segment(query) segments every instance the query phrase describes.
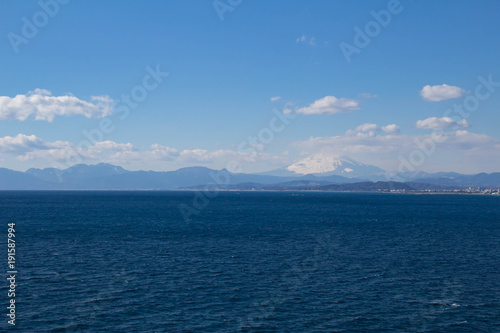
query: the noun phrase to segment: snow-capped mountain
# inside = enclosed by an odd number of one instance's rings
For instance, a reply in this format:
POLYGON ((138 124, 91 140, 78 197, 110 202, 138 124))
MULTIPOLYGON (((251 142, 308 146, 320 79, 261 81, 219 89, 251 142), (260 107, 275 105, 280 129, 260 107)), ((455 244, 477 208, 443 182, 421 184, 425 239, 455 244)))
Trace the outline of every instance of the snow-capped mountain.
POLYGON ((350 178, 378 179, 383 179, 386 172, 382 169, 378 167, 358 162, 348 157, 342 156, 337 156, 321 154, 314 154, 285 168, 286 171, 301 175, 312 174, 319 176, 324 176, 337 175, 350 178))

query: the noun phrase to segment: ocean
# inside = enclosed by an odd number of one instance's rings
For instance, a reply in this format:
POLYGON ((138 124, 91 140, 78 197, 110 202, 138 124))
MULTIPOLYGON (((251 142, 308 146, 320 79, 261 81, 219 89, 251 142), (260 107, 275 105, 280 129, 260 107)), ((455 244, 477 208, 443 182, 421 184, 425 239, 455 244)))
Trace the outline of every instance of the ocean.
MULTIPOLYGON (((16 260, 16 326, 8 324, 8 282, 4 277, 2 285, 2 321, 0 329, 27 332, 500 332, 500 197, 475 195, 426 195, 294 192, 222 192, 211 195, 188 220, 183 218, 179 205, 193 206, 194 192, 62 192, 0 192, 0 236, 6 253, 8 222, 15 222, 16 260)), ((7 252, 2 262, 3 274, 7 278, 7 252)))

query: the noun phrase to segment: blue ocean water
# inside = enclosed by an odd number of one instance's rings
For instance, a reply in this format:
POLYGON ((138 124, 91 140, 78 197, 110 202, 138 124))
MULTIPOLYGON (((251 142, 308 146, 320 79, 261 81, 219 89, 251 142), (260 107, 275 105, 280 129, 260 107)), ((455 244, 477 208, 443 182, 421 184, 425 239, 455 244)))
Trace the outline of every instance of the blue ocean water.
MULTIPOLYGON (((452 195, 413 195, 342 193, 226 192, 217 195, 189 221, 183 220, 179 204, 193 205, 193 192, 0 192, 0 235, 6 253, 7 222, 15 220, 18 269, 15 330, 26 332, 500 332, 500 288, 499 259, 500 198, 492 196, 452 195)), ((2 287, 3 312, 7 313, 7 282, 5 278, 2 287)), ((6 315, 2 314, 1 330, 9 329, 6 315)))

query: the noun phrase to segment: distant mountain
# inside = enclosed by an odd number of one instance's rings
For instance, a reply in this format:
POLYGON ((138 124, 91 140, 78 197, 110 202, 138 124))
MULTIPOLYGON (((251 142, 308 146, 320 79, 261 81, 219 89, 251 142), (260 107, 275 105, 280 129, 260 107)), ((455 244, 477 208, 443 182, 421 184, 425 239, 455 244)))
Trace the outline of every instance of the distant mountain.
MULTIPOLYGON (((203 167, 196 167, 184 168, 174 171, 166 172, 144 171, 129 171, 117 166, 109 164, 101 163, 96 165, 91 165, 79 164, 64 170, 60 170, 51 168, 42 170, 38 169, 29 169, 26 173, 44 180, 49 184, 46 188, 55 189, 87 189, 85 190, 99 189, 134 190, 134 189, 151 190, 174 189, 183 186, 206 184, 214 181, 211 175, 219 171, 203 167)), ((227 176, 228 171, 220 171, 222 175, 227 176)))
MULTIPOLYGON (((253 174, 231 173, 225 169, 221 170, 215 170, 204 167, 189 167, 167 172, 143 171, 129 171, 117 166, 104 163, 94 165, 79 164, 63 170, 51 168, 41 169, 29 169, 25 173, 4 169, 4 178, 0 172, 0 189, 29 189, 52 190, 169 190, 191 186, 211 184, 229 184, 248 183, 271 184, 289 181, 298 179, 294 177, 283 177, 253 174)), ((330 183, 341 183, 352 182, 351 179, 338 176, 321 177, 323 182, 330 183)), ((301 177, 310 181, 314 181, 319 178, 312 175, 301 177)))
POLYGON ((79 164, 63 170, 53 168, 39 169, 32 168, 27 170, 26 173, 47 182, 58 183, 77 183, 82 179, 86 179, 103 177, 107 177, 124 174, 130 172, 120 167, 105 163, 101 163, 96 165, 91 165, 79 164))
POLYGON ((46 186, 45 182, 29 174, 22 172, 15 171, 8 169, 4 168, 0 168, 0 190, 31 190, 43 188, 46 186))
POLYGON ((493 173, 489 174, 483 173, 473 175, 464 175, 456 174, 444 176, 431 177, 425 178, 420 178, 412 180, 413 182, 418 183, 426 183, 444 185, 449 186, 472 187, 489 187, 496 188, 500 187, 500 173, 493 173))
POLYGON ((264 174, 280 176, 292 176, 299 177, 305 175, 313 175, 318 177, 335 176, 340 176, 348 178, 353 178, 373 180, 382 180, 387 172, 378 167, 358 162, 348 157, 343 156, 339 157, 325 154, 314 154, 285 168, 273 170, 264 174))
POLYGON ((384 174, 382 183, 378 178, 379 168, 344 159, 331 159, 327 158, 320 160, 326 164, 317 168, 306 169, 313 159, 306 160, 303 165, 295 164, 294 170, 325 171, 320 173, 302 174, 287 170, 281 174, 285 175, 293 173, 289 176, 278 176, 278 171, 274 174, 252 174, 232 173, 225 169, 221 170, 215 170, 204 167, 190 167, 168 172, 142 171, 129 171, 117 166, 103 163, 95 165, 79 164, 63 170, 51 168, 43 169, 30 169, 25 172, 21 172, 0 168, 0 190, 167 190, 193 188, 202 189, 208 186, 224 189, 273 189, 277 190, 288 189, 343 190, 352 190, 358 186, 360 190, 375 190, 374 186, 379 190, 385 190, 391 186, 397 190, 411 189, 418 190, 436 190, 459 189, 470 187, 495 188, 500 188, 500 173, 469 175, 462 175, 454 173, 438 173, 434 174, 418 173, 400 176, 404 180, 400 182, 397 177, 386 178, 384 174), (369 181, 365 178, 350 178, 335 174, 345 172, 351 175, 371 175, 369 181), (328 166, 335 169, 330 172, 328 166))
POLYGON ((411 181, 417 179, 440 178, 448 178, 462 176, 461 174, 453 172, 443 172, 431 173, 419 171, 412 172, 405 172, 396 174, 386 173, 386 180, 402 182, 406 182, 411 181))

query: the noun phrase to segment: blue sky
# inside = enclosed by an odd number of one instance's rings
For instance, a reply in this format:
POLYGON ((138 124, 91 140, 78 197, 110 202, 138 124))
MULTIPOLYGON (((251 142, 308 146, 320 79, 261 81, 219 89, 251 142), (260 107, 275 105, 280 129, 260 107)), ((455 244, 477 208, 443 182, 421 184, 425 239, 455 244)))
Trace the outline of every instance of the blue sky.
POLYGON ((422 1, 236 1, 75 1, 41 0, 42 5, 35 1, 2 1, 0 5, 0 166, 20 170, 36 167, 67 167, 72 164, 108 162, 132 169, 174 170, 180 167, 202 165, 219 169, 236 160, 242 172, 264 171, 289 165, 313 154, 343 155, 393 171, 400 169, 404 159, 416 170, 435 171, 457 171, 467 173, 500 171, 500 112, 500 86, 494 86, 490 92, 482 81, 500 82, 499 1, 484 1, 479 4, 469 1, 438 2, 422 1), (116 110, 125 103, 122 96, 144 91, 144 79, 151 71, 159 71, 161 82, 147 81, 153 87, 124 118, 116 110), (290 116, 283 129, 273 132, 272 140, 260 140, 276 115, 273 111, 290 116), (452 106, 477 101, 469 115, 447 112, 452 106), (356 44, 356 26, 364 33, 371 27, 368 45, 356 44), (348 62, 340 46, 347 44, 357 49, 348 62), (390 14, 383 25, 375 20, 372 12, 390 14), (100 133, 90 144, 83 132, 100 133), (103 119, 114 129, 105 133, 100 129, 103 119), (35 34, 25 27, 27 21, 38 30, 35 34), (489 96, 478 99, 476 89, 489 96), (249 143, 249 136, 258 137, 254 144, 249 143), (417 142, 426 142, 430 150, 417 142))

